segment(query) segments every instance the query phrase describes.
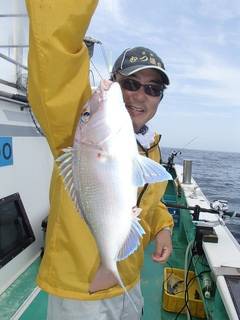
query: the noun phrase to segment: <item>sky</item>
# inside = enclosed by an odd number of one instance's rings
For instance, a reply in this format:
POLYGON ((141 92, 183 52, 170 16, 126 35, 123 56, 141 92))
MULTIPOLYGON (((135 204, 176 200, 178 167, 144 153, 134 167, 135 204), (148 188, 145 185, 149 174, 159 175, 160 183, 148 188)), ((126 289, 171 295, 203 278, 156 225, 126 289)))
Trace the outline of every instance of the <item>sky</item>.
MULTIPOLYGON (((93 61, 102 77, 108 77, 109 66, 107 67, 102 52, 103 48, 110 67, 125 48, 137 46, 149 47, 157 53, 163 61, 170 79, 170 84, 166 91, 157 113, 151 123, 152 128, 162 134, 161 145, 178 149, 185 148, 217 151, 240 152, 240 46, 240 0, 154 0, 150 2, 141 0, 100 0, 86 34, 101 41, 104 46, 96 46, 93 61)), ((0 5, 0 13, 4 12, 5 6, 11 0, 1 0, 0 5)), ((0 45, 4 37, 0 23, 0 45)), ((27 25, 27 19, 22 19, 23 23, 27 25)), ((22 0, 18 0, 18 6, 21 6, 22 0)), ((0 47, 0 53, 4 51, 0 47)))

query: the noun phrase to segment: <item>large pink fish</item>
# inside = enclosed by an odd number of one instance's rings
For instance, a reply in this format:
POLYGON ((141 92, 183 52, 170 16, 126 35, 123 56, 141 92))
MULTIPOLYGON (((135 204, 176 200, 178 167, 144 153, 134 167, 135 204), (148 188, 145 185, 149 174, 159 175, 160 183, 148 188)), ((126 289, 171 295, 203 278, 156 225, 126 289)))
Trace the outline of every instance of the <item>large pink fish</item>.
POLYGON ((117 261, 124 259, 137 250, 144 231, 139 222, 138 214, 140 210, 136 208, 137 194, 137 188, 147 183, 152 183, 172 179, 171 175, 158 163, 140 155, 138 151, 132 122, 123 102, 121 90, 118 83, 113 83, 104 80, 95 92, 87 104, 78 125, 75 136, 73 148, 65 149, 63 155, 58 158, 62 174, 68 189, 76 205, 89 227, 96 241, 101 260, 101 264, 97 273, 90 286, 90 291, 94 292, 111 286, 118 283, 126 290, 121 280, 117 267, 117 261))

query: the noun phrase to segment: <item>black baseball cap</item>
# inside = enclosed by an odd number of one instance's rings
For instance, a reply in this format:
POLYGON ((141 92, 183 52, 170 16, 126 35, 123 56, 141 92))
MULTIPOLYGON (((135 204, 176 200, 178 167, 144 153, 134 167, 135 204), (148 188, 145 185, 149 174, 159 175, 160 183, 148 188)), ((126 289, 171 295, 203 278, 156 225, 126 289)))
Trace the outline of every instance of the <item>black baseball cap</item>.
POLYGON ((163 81, 165 85, 169 85, 170 82, 168 77, 163 63, 159 56, 153 51, 147 48, 143 47, 136 47, 130 48, 124 50, 122 54, 118 57, 113 66, 112 73, 113 78, 116 73, 120 73, 121 75, 128 76, 136 72, 144 69, 151 68, 155 69, 159 71, 162 77, 163 81))

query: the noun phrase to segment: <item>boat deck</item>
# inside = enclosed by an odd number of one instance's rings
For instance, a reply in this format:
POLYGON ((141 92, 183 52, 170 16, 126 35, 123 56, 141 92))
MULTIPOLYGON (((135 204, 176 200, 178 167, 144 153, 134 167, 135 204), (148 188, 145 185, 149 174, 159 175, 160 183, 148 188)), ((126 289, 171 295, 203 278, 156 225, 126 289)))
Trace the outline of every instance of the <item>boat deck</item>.
MULTIPOLYGON (((0 296, 1 313, 1 320, 17 319, 26 320, 46 320, 47 302, 47 294, 34 286, 35 279, 40 261, 38 258, 18 279, 15 283, 6 290, 4 294, 0 296), (18 309, 17 313, 14 312, 18 309)), ((143 320, 160 320, 158 319, 172 320, 176 318, 176 314, 168 312, 162 310, 161 306, 162 302, 163 276, 163 269, 165 266, 152 262, 151 255, 154 248, 152 243, 146 250, 145 259, 145 265, 142 272, 142 287, 145 303, 143 320)), ((184 255, 183 248, 175 248, 173 256, 172 254, 170 266, 173 262, 176 268, 176 261, 183 261, 184 255)), ((182 314, 177 317, 178 320, 186 319, 186 315, 182 314)), ((177 265, 178 267, 182 267, 182 265, 177 265)))
MULTIPOLYGON (((142 289, 145 302, 143 320, 180 320, 187 319, 186 314, 178 314, 163 310, 163 294, 167 294, 163 290, 164 278, 164 267, 184 269, 184 265, 186 249, 189 243, 195 239, 195 229, 192 223, 192 218, 188 210, 180 209, 173 212, 175 224, 173 235, 173 253, 167 264, 163 265, 159 264, 153 262, 151 256, 154 249, 154 243, 150 244, 145 252, 145 258, 144 267, 142 271, 142 289)), ((39 289, 36 285, 35 280, 41 258, 39 258, 0 296, 0 320, 13 320, 17 319, 26 320, 45 320, 47 308, 47 294, 39 289)), ((226 320, 230 319, 227 314, 221 298, 217 288, 215 288, 214 292, 209 299, 203 299, 203 303, 206 314, 205 319, 211 319, 226 320)), ((202 281, 200 275, 209 271, 209 266, 203 254, 199 255, 195 254, 191 259, 192 263, 189 269, 195 271, 196 279, 198 284, 199 298, 203 297, 201 289, 202 285, 202 281)), ((181 205, 186 204, 183 194, 176 192, 174 183, 170 183, 166 192, 164 201, 181 205)), ((172 304, 173 310, 177 310, 174 301, 172 304)), ((192 316, 191 319, 197 319, 192 316)))

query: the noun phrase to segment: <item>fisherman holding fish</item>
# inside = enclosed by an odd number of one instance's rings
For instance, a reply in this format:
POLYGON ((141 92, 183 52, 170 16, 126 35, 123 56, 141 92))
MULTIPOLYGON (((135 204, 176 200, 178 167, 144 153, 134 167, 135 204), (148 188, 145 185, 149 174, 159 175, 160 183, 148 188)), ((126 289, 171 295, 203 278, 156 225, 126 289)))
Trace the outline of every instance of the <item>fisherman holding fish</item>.
POLYGON ((161 263, 166 262, 172 252, 171 233, 173 221, 166 208, 160 200, 165 192, 167 181, 172 178, 160 164, 159 136, 148 128, 147 123, 155 114, 169 80, 162 62, 156 53, 146 47, 137 47, 125 50, 116 61, 113 67, 111 81, 103 81, 97 90, 92 94, 89 81, 89 60, 88 51, 83 41, 84 36, 98 1, 88 0, 67 0, 63 1, 35 0, 26 0, 30 21, 30 35, 28 97, 34 112, 45 133, 55 161, 50 190, 50 207, 44 253, 37 280, 39 286, 49 294, 48 307, 48 320, 89 319, 96 320, 141 319, 143 302, 140 286, 140 273, 143 263, 144 249, 150 241, 155 240, 156 247, 152 257, 153 261, 161 263))

